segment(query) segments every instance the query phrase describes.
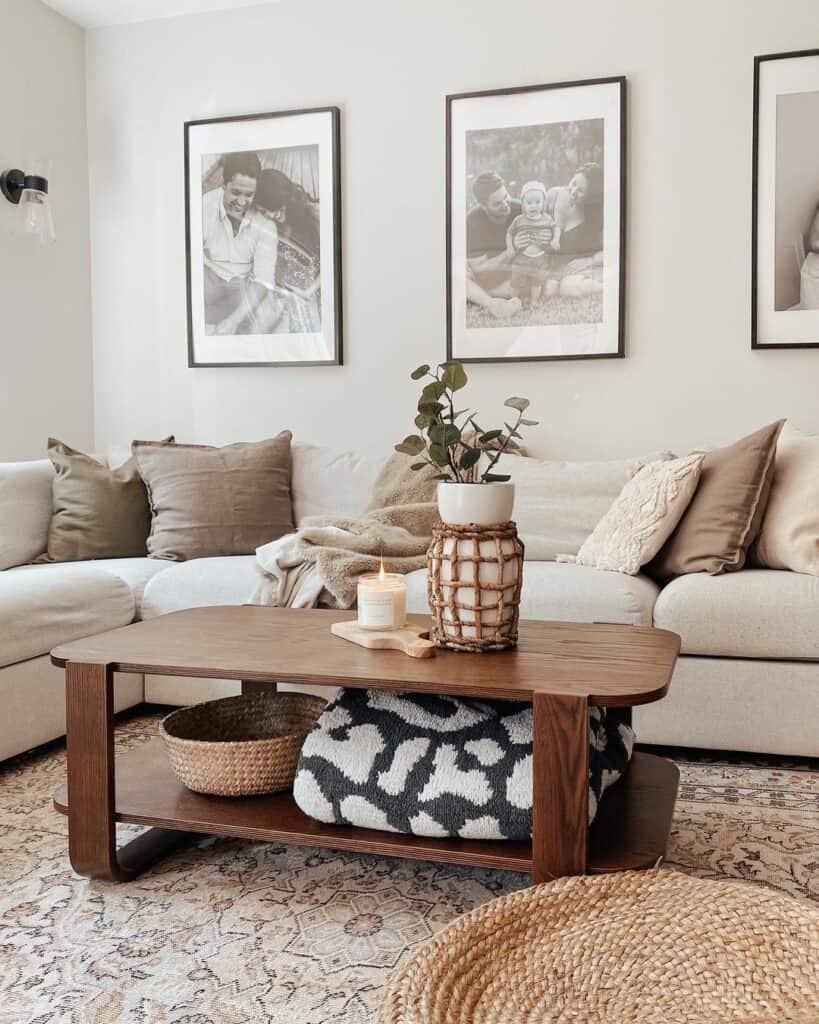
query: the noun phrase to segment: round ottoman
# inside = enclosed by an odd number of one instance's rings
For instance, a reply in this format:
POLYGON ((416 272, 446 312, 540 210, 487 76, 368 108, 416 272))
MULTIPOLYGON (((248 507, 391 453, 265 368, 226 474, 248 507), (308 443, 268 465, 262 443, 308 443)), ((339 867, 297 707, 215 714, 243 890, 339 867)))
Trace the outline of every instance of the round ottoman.
POLYGON ((380 1010, 379 1024, 639 1024, 753 1024, 819 1021, 819 909, 764 888, 737 882, 703 880, 666 870, 559 879, 492 901, 452 922, 407 961, 392 978, 380 1010))

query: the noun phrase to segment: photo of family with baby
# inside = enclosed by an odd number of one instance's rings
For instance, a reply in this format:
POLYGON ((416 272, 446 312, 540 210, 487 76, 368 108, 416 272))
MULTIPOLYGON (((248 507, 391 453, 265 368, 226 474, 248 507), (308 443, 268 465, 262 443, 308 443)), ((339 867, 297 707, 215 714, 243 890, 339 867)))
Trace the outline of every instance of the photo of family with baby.
POLYGON ((603 320, 604 226, 603 170, 604 119, 594 119, 466 132, 466 326, 472 328, 598 323, 603 320))

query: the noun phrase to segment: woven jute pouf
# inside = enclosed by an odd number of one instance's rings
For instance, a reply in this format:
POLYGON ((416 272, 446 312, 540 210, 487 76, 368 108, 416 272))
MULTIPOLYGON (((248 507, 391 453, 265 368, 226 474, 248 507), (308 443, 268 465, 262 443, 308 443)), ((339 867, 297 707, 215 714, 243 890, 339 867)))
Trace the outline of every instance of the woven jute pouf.
POLYGON ((440 523, 433 527, 431 543, 427 553, 428 575, 428 600, 432 617, 431 639, 441 647, 473 653, 504 650, 515 647, 518 639, 518 621, 523 569, 524 547, 517 534, 516 523, 510 522, 492 525, 460 525, 440 523))
POLYGON ((695 879, 668 869, 560 879, 492 901, 453 922, 407 961, 392 978, 380 1010, 379 1024, 614 1024, 815 1024, 819 1019, 819 910, 773 891, 744 883, 695 879))

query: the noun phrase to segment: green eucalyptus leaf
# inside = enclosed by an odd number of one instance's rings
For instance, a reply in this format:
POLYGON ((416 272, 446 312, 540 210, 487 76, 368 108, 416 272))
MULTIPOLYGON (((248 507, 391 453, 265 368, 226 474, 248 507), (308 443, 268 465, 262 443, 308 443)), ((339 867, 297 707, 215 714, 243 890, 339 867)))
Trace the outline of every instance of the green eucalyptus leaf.
POLYGON ((530 400, 520 397, 509 397, 504 403, 505 406, 513 408, 521 412, 525 411, 530 404, 530 400))
POLYGON ((416 471, 424 469, 429 463, 421 461, 423 462, 418 462, 411 464, 411 470, 416 471))
POLYGON ((438 417, 444 407, 440 402, 434 401, 426 401, 422 399, 418 405, 418 411, 432 420, 438 417))
POLYGON ((448 473, 443 473, 432 477, 432 479, 442 481, 452 481, 452 476, 448 473))
POLYGON ((508 437, 505 442, 505 446, 507 450, 520 450, 521 446, 520 444, 508 437))
POLYGON ((529 419, 521 418, 520 420, 520 424, 526 426, 534 426, 539 425, 539 421, 529 419))
POLYGON ((482 453, 479 449, 467 449, 462 453, 459 463, 460 468, 466 470, 470 469, 480 460, 482 453))
POLYGON ((421 397, 421 402, 436 402, 445 394, 447 387, 443 381, 432 381, 424 387, 421 397))
POLYGON ((499 429, 495 429, 482 434, 479 438, 479 442, 482 444, 488 444, 502 436, 503 431, 499 429))
POLYGON ((408 435, 401 443, 394 446, 396 451, 409 455, 417 455, 426 448, 426 443, 423 438, 417 435, 408 435))
POLYGON ((422 430, 426 429, 430 424, 430 416, 420 413, 415 417, 414 422, 417 427, 422 430))
POLYGON ((429 449, 430 456, 435 463, 440 466, 444 466, 448 465, 448 460, 447 453, 443 446, 437 443, 431 443, 429 449))
POLYGON ((430 370, 430 364, 423 364, 416 368, 411 374, 411 380, 418 380, 425 376, 430 370))
POLYGON ((481 476, 482 481, 487 483, 498 482, 506 482, 511 479, 511 475, 498 474, 494 474, 490 472, 486 472, 481 476))
POLYGON ((452 392, 462 389, 467 383, 467 376, 462 364, 456 361, 449 361, 441 365, 442 373, 441 380, 452 392))
POLYGON ((450 447, 458 443, 461 437, 461 433, 458 427, 448 423, 435 423, 430 428, 429 433, 430 441, 443 447, 450 447))

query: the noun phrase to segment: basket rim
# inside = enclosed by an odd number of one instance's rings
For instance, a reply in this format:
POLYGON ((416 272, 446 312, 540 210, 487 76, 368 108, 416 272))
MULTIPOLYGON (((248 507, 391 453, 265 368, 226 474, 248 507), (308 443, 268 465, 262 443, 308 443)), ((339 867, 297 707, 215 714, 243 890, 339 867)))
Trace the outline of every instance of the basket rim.
POLYGON ((249 705, 259 702, 295 698, 314 704, 317 712, 316 719, 328 702, 324 699, 315 695, 295 692, 278 694, 275 691, 269 695, 236 695, 229 697, 219 698, 175 709, 161 719, 158 726, 158 731, 163 740, 167 740, 176 745, 187 745, 202 748, 206 746, 215 747, 222 747, 226 745, 241 745, 249 747, 258 744, 267 744, 284 740, 290 737, 307 736, 312 729, 312 725, 305 729, 287 731, 278 735, 251 739, 241 739, 228 737, 215 739, 196 739, 178 736, 167 729, 166 724, 172 719, 183 720, 186 714, 205 705, 222 705, 228 702, 243 702, 249 705))

